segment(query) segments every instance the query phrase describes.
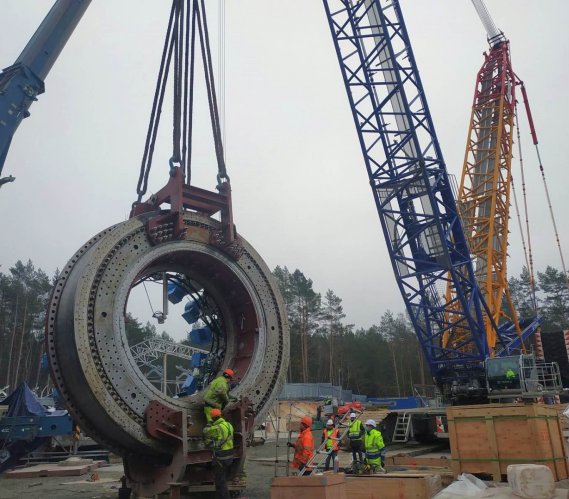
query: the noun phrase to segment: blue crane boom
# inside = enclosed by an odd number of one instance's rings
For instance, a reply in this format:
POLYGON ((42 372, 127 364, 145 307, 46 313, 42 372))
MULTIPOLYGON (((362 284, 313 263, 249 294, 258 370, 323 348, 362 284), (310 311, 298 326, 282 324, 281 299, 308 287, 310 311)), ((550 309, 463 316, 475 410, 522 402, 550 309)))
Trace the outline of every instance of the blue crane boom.
MULTIPOLYGON (((485 333, 485 321, 492 321, 476 281, 467 241, 458 212, 452 185, 443 158, 398 0, 323 0, 376 205, 396 279, 410 318, 435 380, 447 395, 459 393, 483 396, 485 389, 484 360, 495 353, 489 351, 485 333), (445 291, 449 285, 455 292, 451 294, 445 291)), ((521 338, 492 324, 497 331, 499 346, 495 354, 507 355, 520 346, 521 338)))
MULTIPOLYGON (((28 110, 31 105, 44 90, 44 80, 92 0, 57 0, 14 64, 3 70, 0 74, 0 176, 14 134, 23 119, 30 115, 28 110)), ((3 181, 13 180, 12 176, 3 181)))

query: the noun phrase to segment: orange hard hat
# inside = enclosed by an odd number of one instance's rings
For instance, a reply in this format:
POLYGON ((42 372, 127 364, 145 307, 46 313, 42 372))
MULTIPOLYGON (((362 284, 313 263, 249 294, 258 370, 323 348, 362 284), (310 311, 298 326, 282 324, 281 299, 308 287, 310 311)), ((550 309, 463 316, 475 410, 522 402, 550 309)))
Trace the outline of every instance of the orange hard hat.
POLYGON ((221 410, 217 408, 213 408, 211 412, 211 416, 212 418, 216 417, 220 417, 221 415, 221 410))
POLYGON ((309 416, 305 416, 301 418, 301 423, 308 427, 311 427, 312 423, 312 418, 309 417, 309 416))
POLYGON ((228 376, 229 377, 233 378, 235 374, 233 370, 229 368, 228 368, 223 371, 223 374, 228 376))

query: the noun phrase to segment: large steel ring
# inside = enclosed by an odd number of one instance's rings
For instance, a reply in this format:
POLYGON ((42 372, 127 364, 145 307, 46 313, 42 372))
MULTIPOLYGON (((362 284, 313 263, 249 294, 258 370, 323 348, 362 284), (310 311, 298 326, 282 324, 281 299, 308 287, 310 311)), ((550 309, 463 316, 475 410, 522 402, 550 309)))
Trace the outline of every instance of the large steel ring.
POLYGON ((220 229, 219 221, 194 213, 184 213, 185 238, 153 244, 146 231, 145 223, 154 213, 137 217, 104 230, 81 247, 61 272, 49 305, 46 330, 47 347, 54 381, 74 418, 96 440, 124 456, 142 455, 166 462, 171 458, 173 450, 168 441, 153 438, 146 432, 144 414, 150 401, 157 401, 174 410, 184 410, 195 423, 193 431, 199 434, 203 423, 203 411, 199 397, 175 399, 163 394, 148 381, 138 368, 129 350, 125 332, 125 310, 130 291, 135 281, 144 275, 168 271, 183 274, 198 282, 216 302, 222 318, 226 348, 222 368, 232 367, 240 374, 239 385, 231 392, 234 397, 242 396, 251 399, 259 421, 263 417, 280 389, 288 363, 289 349, 288 325, 281 295, 268 268, 250 244, 239 237, 242 247, 241 255, 233 256, 211 242, 220 229))

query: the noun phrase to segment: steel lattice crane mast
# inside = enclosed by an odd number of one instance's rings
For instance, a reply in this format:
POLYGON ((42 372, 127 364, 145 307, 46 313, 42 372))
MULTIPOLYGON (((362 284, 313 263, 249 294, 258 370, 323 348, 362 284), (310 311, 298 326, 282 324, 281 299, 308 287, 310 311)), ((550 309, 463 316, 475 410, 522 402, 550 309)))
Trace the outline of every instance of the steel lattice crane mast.
MULTIPOLYGON (((410 318, 436 383, 446 397, 485 398, 489 388, 486 375, 487 359, 493 356, 504 358, 517 353, 523 346, 523 342, 537 327, 539 320, 534 318, 518 327, 515 321, 498 322, 491 306, 499 300, 488 303, 489 293, 478 281, 483 265, 471 257, 469 243, 473 229, 470 224, 463 225, 443 158, 398 0, 323 0, 377 209, 397 282, 410 318)), ((494 166, 485 155, 495 140, 508 151, 511 146, 510 125, 504 123, 503 112, 510 121, 511 108, 502 109, 514 102, 512 92, 517 80, 509 68, 498 69, 492 52, 485 78, 498 73, 483 85, 492 103, 496 100, 495 94, 499 89, 500 114, 491 107, 479 115, 480 145, 477 155, 481 162, 480 170, 494 166), (492 130, 500 131, 501 135, 491 136, 492 130)), ((476 213, 486 210, 494 217, 495 209, 490 203, 507 203, 509 199, 493 197, 475 209, 476 213)), ((490 45, 505 46, 505 58, 509 62, 506 42, 495 29, 490 45)), ((507 215, 496 224, 507 235, 507 215)), ((494 175, 504 174, 506 185, 511 176, 495 168, 494 175)), ((482 184, 488 196, 492 189, 484 178, 482 184)), ((504 156, 500 150, 499 167, 504 156)))
POLYGON ((482 386, 483 362, 489 354, 485 337, 484 314, 485 306, 476 283, 467 243, 446 169, 398 1, 370 0, 323 0, 360 142, 373 194, 399 288, 419 340, 434 376, 445 391, 450 391, 452 383, 469 384, 472 380, 482 386), (469 332, 457 343, 442 341, 457 326, 469 332), (444 293, 450 280, 456 292, 448 302, 444 293), (451 316, 448 312, 451 308, 457 311, 451 316))
POLYGON ((511 171, 513 139, 515 124, 517 91, 520 86, 528 108, 523 84, 512 69, 509 40, 496 28, 482 0, 471 0, 486 30, 490 49, 485 55, 485 60, 477 75, 472 109, 458 199, 458 205, 473 260, 475 276, 493 319, 485 322, 487 342, 491 355, 496 350, 497 332, 492 322, 504 330, 514 331, 521 337, 528 337, 537 329, 542 321, 540 317, 525 318, 520 324, 508 289, 507 272, 508 242, 508 225, 510 217, 510 197, 512 185, 512 175, 511 171))

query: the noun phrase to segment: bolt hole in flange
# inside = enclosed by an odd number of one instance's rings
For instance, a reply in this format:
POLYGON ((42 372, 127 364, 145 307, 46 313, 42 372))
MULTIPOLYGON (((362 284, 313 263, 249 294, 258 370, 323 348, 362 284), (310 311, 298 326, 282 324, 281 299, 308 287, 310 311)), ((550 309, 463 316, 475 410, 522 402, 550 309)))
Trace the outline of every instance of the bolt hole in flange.
POLYGON ((288 328, 282 298, 268 268, 250 244, 240 238, 243 250, 237 260, 210 242, 212 233, 220 229, 219 221, 194 213, 185 213, 186 238, 153 245, 146 233, 145 222, 151 214, 134 218, 105 230, 90 241, 69 262, 56 285, 57 293, 52 294, 46 331, 52 370, 61 374, 55 381, 78 423, 87 428, 91 435, 122 455, 146 455, 167 461, 173 450, 169 442, 150 437, 145 428, 145 411, 150 401, 158 401, 169 409, 186 411, 196 422, 190 430, 200 435, 202 416, 199 382, 205 383, 227 366, 236 370, 238 383, 232 390, 232 395, 248 397, 252 402, 260 422, 281 386, 288 363, 289 347, 288 328), (129 320, 136 320, 143 325, 153 320, 159 340, 163 329, 174 341, 174 345, 137 350, 138 338, 129 331, 129 320), (190 334, 190 344, 201 349, 206 362, 198 368, 187 359, 167 354, 166 386, 157 374, 163 366, 163 350, 173 352, 183 339, 187 344, 187 333, 207 327, 209 331, 190 334), (182 298, 177 304, 166 298, 169 283, 182 289, 182 298), (180 396, 182 385, 189 374, 197 380, 193 388, 199 391, 180 396), (178 318, 187 313, 197 315, 199 320, 193 322, 178 318), (145 312, 141 306, 149 298, 153 305, 150 312, 145 312), (185 306, 196 301, 197 311, 185 306), (165 312, 165 300, 168 308, 165 318, 155 312, 165 312))

